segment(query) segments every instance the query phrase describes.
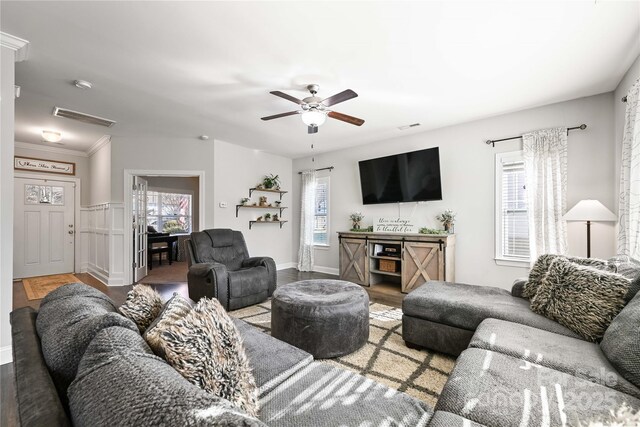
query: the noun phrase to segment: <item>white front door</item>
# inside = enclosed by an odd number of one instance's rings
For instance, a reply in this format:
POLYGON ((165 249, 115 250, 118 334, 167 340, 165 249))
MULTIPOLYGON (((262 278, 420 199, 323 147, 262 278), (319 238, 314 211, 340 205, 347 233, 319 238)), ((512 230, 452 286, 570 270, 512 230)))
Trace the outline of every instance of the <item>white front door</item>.
POLYGON ((57 181, 49 179, 37 179, 15 178, 14 222, 14 278, 21 278, 74 272, 74 252, 75 230, 74 212, 75 208, 75 184, 71 182, 57 181))
POLYGON ((133 250, 134 258, 133 260, 134 282, 137 282, 147 275, 147 181, 134 175, 133 196, 132 204, 133 210, 133 237, 134 235, 133 250))

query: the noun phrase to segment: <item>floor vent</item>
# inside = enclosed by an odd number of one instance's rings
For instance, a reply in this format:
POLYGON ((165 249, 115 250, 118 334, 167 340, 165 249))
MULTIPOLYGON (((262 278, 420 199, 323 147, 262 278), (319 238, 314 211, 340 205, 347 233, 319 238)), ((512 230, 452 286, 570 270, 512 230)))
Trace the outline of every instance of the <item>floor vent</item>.
POLYGON ((116 122, 112 120, 79 112, 71 110, 58 107, 55 107, 53 114, 54 116, 67 118, 79 121, 85 123, 103 126, 108 127, 112 127, 116 122))

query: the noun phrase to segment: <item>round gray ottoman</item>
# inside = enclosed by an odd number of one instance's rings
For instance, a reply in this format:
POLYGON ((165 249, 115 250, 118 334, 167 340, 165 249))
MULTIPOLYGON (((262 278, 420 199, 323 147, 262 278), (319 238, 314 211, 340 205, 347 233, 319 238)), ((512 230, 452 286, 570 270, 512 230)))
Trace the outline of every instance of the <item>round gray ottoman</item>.
POLYGON ((365 344, 369 336, 369 298, 367 292, 360 286, 347 281, 329 280, 304 280, 280 286, 275 291, 272 298, 271 335, 310 353, 316 358, 332 358, 351 353, 355 351, 365 344))

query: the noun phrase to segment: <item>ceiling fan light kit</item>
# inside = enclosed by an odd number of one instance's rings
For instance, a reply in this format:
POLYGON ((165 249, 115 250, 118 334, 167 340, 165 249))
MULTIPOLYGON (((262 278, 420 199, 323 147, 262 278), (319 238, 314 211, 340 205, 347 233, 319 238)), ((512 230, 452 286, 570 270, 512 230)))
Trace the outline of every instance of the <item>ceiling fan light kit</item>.
POLYGON ((329 110, 328 107, 359 96, 353 90, 349 89, 325 99, 316 96, 319 89, 318 84, 311 84, 306 87, 312 95, 301 100, 279 91, 272 91, 271 94, 275 95, 299 105, 301 109, 297 110, 260 118, 265 121, 293 115, 300 114, 303 122, 307 125, 309 134, 317 133, 319 128, 326 120, 327 116, 331 118, 355 125, 360 127, 364 122, 364 120, 351 116, 329 110))

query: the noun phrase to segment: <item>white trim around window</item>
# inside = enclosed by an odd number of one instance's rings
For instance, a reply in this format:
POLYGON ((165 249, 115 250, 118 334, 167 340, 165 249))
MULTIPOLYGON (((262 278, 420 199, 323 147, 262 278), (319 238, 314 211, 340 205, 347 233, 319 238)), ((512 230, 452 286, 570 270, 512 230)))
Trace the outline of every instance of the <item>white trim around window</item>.
MULTIPOLYGON (((531 259, 527 256, 510 253, 505 253, 505 238, 504 234, 505 230, 504 218, 503 193, 506 174, 510 170, 524 171, 524 160, 522 151, 516 151, 496 154, 495 169, 495 259, 496 264, 504 266, 519 267, 529 267, 531 259)), ((527 212, 525 206, 523 212, 525 219, 527 212)), ((521 207, 514 207, 512 209, 522 210, 521 207)), ((520 252, 522 252, 522 245, 520 245, 520 252)), ((517 247, 518 243, 513 244, 517 247)), ((526 245, 528 248, 528 239, 526 245)))

